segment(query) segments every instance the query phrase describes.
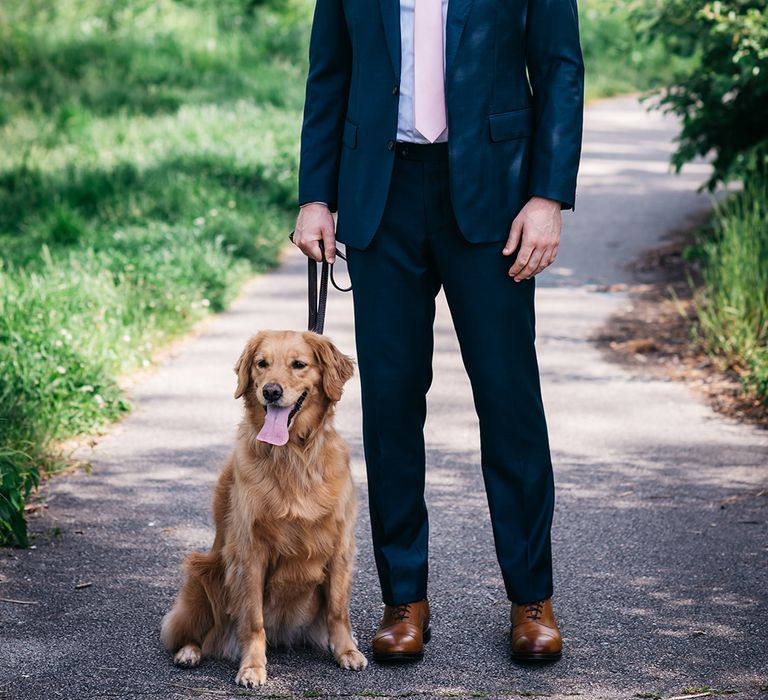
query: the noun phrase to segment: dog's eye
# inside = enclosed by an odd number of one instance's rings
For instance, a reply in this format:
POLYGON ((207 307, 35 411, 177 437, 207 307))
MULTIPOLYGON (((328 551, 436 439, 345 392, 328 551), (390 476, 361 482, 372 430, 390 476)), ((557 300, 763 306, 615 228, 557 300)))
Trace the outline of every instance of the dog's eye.
POLYGON ((302 369, 306 367, 307 367, 307 363, 304 362, 300 360, 294 360, 292 364, 292 368, 297 369, 302 369))
POLYGON ((262 359, 257 362, 257 367, 262 368, 266 368, 268 365, 267 361, 264 359, 262 359))

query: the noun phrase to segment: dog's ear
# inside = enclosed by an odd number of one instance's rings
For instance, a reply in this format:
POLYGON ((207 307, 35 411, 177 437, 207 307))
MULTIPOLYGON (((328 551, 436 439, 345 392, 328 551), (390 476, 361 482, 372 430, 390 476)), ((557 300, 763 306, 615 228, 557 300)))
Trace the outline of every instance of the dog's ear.
POLYGON ((340 400, 345 383, 354 375, 354 364, 352 359, 340 352, 332 342, 323 336, 307 331, 305 337, 312 347, 322 368, 322 375, 323 391, 330 400, 335 402, 340 400))
POLYGON ((234 368, 235 373, 237 374, 238 382, 234 397, 235 399, 239 399, 246 391, 249 387, 251 382, 251 370, 254 358, 261 342, 263 338, 263 333, 258 333, 249 339, 234 368))

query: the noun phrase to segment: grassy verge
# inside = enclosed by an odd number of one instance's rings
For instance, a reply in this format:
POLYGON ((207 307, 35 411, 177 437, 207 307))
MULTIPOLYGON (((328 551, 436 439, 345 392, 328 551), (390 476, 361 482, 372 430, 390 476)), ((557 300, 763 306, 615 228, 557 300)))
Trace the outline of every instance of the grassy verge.
POLYGON ((696 322, 694 326, 696 337, 702 346, 721 367, 733 370, 739 374, 746 390, 759 396, 768 409, 768 181, 763 177, 755 176, 746 180, 745 189, 718 206, 714 213, 712 226, 704 238, 688 251, 688 255, 700 257, 703 264, 702 283, 695 296, 696 322))
POLYGON ((182 333, 209 311, 224 308, 247 277, 275 263, 293 214, 297 143, 303 85, 307 7, 282 3, 280 12, 261 7, 250 14, 236 3, 145 1, 57 3, 11 0, 0 7, 0 218, 0 542, 27 543, 23 504, 42 472, 58 464, 54 445, 63 438, 100 429, 129 409, 116 378, 148 363, 154 350, 182 333))

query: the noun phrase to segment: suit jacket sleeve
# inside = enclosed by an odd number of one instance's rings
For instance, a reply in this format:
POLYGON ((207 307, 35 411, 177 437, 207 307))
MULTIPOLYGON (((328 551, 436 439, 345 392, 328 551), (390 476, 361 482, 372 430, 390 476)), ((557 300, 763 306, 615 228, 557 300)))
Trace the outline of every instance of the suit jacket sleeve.
POLYGON ((561 209, 574 208, 575 201, 576 179, 581 151, 583 120, 584 67, 580 44, 576 0, 529 0, 526 30, 526 60, 533 97, 534 119, 534 131, 529 178, 529 196, 541 196, 561 202, 561 209))
POLYGON ((351 44, 341 0, 317 0, 311 33, 309 53, 309 65, 301 140, 299 175, 299 204, 320 201, 327 203, 332 212, 337 208, 338 175, 344 120, 347 108, 352 62, 351 44))

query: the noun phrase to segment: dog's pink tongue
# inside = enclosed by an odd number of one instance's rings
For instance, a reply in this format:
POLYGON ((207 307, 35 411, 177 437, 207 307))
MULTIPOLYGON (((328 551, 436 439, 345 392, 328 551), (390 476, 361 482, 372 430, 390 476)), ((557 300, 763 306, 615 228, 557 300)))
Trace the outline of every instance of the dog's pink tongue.
POLYGON ((267 443, 280 446, 285 444, 289 441, 288 424, 289 416, 293 407, 279 407, 268 404, 263 427, 257 436, 257 440, 267 443))

